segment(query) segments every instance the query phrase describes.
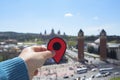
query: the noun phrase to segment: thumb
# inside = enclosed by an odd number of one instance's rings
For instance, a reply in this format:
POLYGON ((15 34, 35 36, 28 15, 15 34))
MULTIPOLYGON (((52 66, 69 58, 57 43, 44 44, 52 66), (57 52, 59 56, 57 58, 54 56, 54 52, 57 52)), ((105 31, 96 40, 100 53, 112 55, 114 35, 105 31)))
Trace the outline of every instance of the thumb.
POLYGON ((51 58, 54 56, 55 56, 55 51, 47 51, 49 50, 40 52, 42 56, 46 59, 51 58))

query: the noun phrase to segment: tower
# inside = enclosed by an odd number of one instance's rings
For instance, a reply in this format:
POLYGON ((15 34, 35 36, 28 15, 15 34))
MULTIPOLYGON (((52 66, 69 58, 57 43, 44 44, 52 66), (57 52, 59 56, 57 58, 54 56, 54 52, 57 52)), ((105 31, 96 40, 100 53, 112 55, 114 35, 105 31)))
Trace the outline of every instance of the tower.
POLYGON ((78 33, 78 61, 83 61, 84 59, 84 33, 80 28, 80 31, 78 33))
POLYGON ((105 61, 107 57, 107 46, 106 42, 107 44, 107 39, 105 30, 103 29, 100 34, 100 60, 101 60, 105 61))
POLYGON ((48 34, 47 33, 47 31, 45 29, 44 35, 48 34))
POLYGON ((51 32, 52 35, 56 34, 54 33, 54 29, 52 29, 51 32))
POLYGON ((58 34, 59 36, 61 34, 59 29, 58 34))

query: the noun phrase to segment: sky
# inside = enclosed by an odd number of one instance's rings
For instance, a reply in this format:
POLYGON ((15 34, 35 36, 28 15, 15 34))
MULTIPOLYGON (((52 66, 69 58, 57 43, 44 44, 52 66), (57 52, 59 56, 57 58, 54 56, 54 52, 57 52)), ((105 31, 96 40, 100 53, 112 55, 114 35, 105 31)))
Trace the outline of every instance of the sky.
POLYGON ((9 31, 19 32, 28 33, 40 33, 40 32, 44 34, 45 29, 49 35, 51 33, 51 29, 54 29, 56 34, 60 29, 62 35, 64 32, 68 35, 77 35, 80 29, 82 29, 83 30, 85 35, 99 35, 99 34, 103 28, 106 31, 107 35, 119 35, 120 37, 120 0, 0 0, 0 32, 9 31))

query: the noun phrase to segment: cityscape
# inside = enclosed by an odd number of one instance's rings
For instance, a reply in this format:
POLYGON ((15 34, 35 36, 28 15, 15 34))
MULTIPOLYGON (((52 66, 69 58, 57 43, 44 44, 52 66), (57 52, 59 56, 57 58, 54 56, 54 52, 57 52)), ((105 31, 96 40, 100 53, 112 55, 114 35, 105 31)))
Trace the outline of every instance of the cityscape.
MULTIPOLYGON (((107 34, 105 30, 103 29, 100 33, 100 35, 96 37, 93 41, 88 38, 89 40, 84 39, 86 38, 84 32, 80 29, 77 36, 70 36, 64 33, 65 34, 61 34, 59 30, 58 33, 55 33, 54 29, 51 29, 51 33, 49 34, 48 35, 46 29, 43 35, 42 33, 39 34, 34 34, 34 39, 32 33, 29 33, 29 39, 26 41, 24 38, 26 39, 27 36, 25 37, 21 40, 18 39, 20 38, 10 38, 10 34, 12 33, 13 36, 13 32, 8 32, 10 33, 9 34, 4 40, 3 33, 0 34, 1 35, 0 50, 0 61, 1 61, 13 58, 19 55, 24 48, 29 46, 38 45, 45 46, 47 47, 49 40, 55 37, 59 37, 63 39, 66 43, 67 44, 67 48, 66 51, 59 64, 56 63, 52 58, 47 60, 42 68, 38 68, 38 74, 34 76, 33 80, 109 80, 113 78, 120 77, 120 46, 119 39, 120 41, 120 36, 117 36, 118 39, 117 42, 114 40, 107 40, 107 34), (32 36, 32 40, 31 38, 32 36)), ((21 36, 25 36, 25 33, 24 35, 21 36)), ((5 37, 5 32, 4 35, 5 37)))
MULTIPOLYGON (((28 71, 25 72, 30 73, 25 75, 21 78, 19 77, 23 76, 18 74, 17 80, 20 78, 20 80, 29 76, 25 76, 29 74, 30 80, 33 74, 32 80, 120 80, 120 0, 0 0, 0 64, 0 69, 2 65, 4 69, 7 69, 3 66, 2 62, 8 67, 11 69, 15 69, 17 68, 11 68, 4 63, 6 61, 12 60, 20 57, 21 52, 26 48, 28 48, 31 46, 40 46, 45 47, 50 51, 54 52, 52 49, 56 50, 60 50, 60 53, 55 55, 55 56, 46 60, 42 67, 40 66, 38 69, 38 65, 34 65, 30 63, 30 67, 36 67, 37 67, 35 73, 31 70, 32 72, 29 71, 29 64, 28 67, 28 71), (51 49, 51 46, 49 49, 50 41, 56 38, 61 39, 64 43, 65 48, 61 48, 62 45, 58 42, 53 44, 51 49), (60 57, 54 57, 60 54, 65 54, 60 57)), ((17 73, 24 71, 18 68, 19 67, 25 69, 18 65, 17 70, 17 73)), ((13 73, 11 77, 16 79, 16 73, 13 73)), ((0 80, 2 75, 7 75, 8 72, 1 74, 0 70, 0 80)), ((38 56, 33 56, 38 62, 38 56)), ((10 70, 11 73, 16 71, 10 70)), ((11 65, 12 62, 7 62, 11 65)), ((21 61, 24 63, 24 59, 21 61)), ((17 67, 17 64, 13 65, 17 67)), ((33 61, 33 59, 28 61, 33 61)), ((42 59, 44 62, 43 58, 42 59)), ((25 68, 26 70, 26 65, 25 68)))

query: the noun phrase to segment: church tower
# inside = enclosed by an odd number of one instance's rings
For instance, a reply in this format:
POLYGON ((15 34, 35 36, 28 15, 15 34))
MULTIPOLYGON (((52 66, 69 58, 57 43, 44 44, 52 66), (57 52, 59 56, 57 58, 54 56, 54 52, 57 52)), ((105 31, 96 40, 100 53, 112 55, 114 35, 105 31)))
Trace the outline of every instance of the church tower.
POLYGON ((107 57, 107 39, 105 30, 103 29, 100 34, 100 60, 101 60, 105 61, 107 57))
POLYGON ((83 61, 84 59, 84 33, 80 28, 80 31, 78 33, 78 61, 83 61))

